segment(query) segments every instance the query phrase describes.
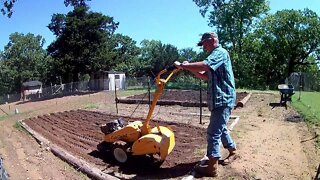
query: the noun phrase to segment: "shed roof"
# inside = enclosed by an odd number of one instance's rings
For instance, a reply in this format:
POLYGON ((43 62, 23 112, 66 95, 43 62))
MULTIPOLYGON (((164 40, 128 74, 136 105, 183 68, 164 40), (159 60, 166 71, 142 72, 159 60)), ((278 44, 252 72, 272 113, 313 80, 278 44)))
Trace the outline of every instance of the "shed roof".
POLYGON ((104 71, 105 73, 112 74, 126 74, 124 72, 116 71, 110 70, 112 71, 104 71))
POLYGON ((41 86, 42 84, 42 82, 38 81, 28 81, 23 83, 22 82, 22 86, 26 87, 37 86, 41 86))

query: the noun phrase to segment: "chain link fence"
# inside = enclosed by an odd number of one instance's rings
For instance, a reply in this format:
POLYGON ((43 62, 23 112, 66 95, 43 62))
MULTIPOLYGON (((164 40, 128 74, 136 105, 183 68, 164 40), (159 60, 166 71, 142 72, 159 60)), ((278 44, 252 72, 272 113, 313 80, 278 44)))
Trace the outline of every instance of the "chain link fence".
MULTIPOLYGON (((110 81, 110 79, 98 79, 87 81, 83 81, 68 83, 67 84, 51 85, 46 87, 42 87, 40 93, 33 94, 27 95, 25 99, 22 93, 9 94, 0 96, 0 104, 12 103, 12 102, 33 100, 42 99, 47 99, 65 96, 75 94, 90 92, 106 91, 123 90, 150 90, 156 88, 155 83, 155 79, 150 77, 145 76, 137 78, 136 77, 130 78, 126 78, 125 81, 121 82, 114 79, 110 81)), ((165 89, 172 89, 195 90, 202 90, 206 89, 207 84, 191 76, 173 76, 167 83, 165 89)))
POLYGON ((302 72, 295 72, 291 74, 289 78, 286 79, 286 84, 290 84, 293 85, 295 90, 298 91, 315 91, 319 92, 320 90, 320 77, 319 77, 315 74, 306 73, 302 72))
POLYGON ((73 83, 61 84, 57 85, 57 84, 41 88, 38 93, 27 95, 25 99, 22 93, 17 93, 0 96, 0 104, 13 103, 11 102, 24 101, 42 99, 47 99, 65 96, 74 94, 78 94, 90 92, 107 91, 122 90, 141 89, 154 88, 154 84, 151 78, 147 77, 143 77, 139 78, 126 78, 126 80, 122 82, 116 80, 115 78, 113 82, 110 82, 110 79, 98 79, 87 81, 71 82, 73 83))

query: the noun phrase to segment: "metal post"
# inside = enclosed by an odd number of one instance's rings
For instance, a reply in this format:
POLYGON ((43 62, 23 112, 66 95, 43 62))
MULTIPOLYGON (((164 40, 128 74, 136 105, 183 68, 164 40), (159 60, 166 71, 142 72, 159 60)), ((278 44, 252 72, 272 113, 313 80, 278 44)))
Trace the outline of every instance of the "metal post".
POLYGON ((151 101, 151 94, 150 89, 151 89, 150 85, 151 87, 150 78, 148 78, 148 98, 149 104, 148 102, 149 106, 149 110, 150 109, 151 101))
POLYGON ((114 80, 115 94, 116 110, 118 116, 118 104, 117 91, 115 79, 114 80))
POLYGON ((202 86, 201 79, 199 85, 200 83, 200 124, 202 124, 202 86))
POLYGON ((300 71, 299 76, 300 74, 299 79, 299 96, 298 100, 300 101, 302 88, 302 74, 300 71))

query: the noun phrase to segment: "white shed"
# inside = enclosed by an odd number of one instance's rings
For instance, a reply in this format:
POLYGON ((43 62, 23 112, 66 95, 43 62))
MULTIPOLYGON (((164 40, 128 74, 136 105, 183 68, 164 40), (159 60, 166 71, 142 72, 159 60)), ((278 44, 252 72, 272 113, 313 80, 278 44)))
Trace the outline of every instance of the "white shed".
POLYGON ((114 91, 116 87, 117 90, 122 90, 126 88, 125 86, 126 78, 125 73, 121 72, 109 71, 107 71, 107 79, 104 79, 105 82, 102 84, 104 84, 104 88, 105 90, 109 90, 114 91))
POLYGON ((22 83, 21 90, 21 98, 23 101, 27 100, 27 98, 31 95, 35 95, 39 98, 41 97, 42 91, 42 82, 38 81, 29 81, 22 83))

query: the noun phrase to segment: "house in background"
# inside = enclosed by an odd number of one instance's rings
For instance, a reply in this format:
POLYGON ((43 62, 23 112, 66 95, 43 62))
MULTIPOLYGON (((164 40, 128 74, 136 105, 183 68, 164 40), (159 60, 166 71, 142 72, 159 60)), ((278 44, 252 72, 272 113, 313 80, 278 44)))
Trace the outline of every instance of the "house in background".
POLYGON ((25 101, 26 100, 30 98, 31 96, 35 96, 36 98, 40 98, 42 93, 42 82, 38 81, 29 81, 22 83, 21 90, 21 100, 25 101))

